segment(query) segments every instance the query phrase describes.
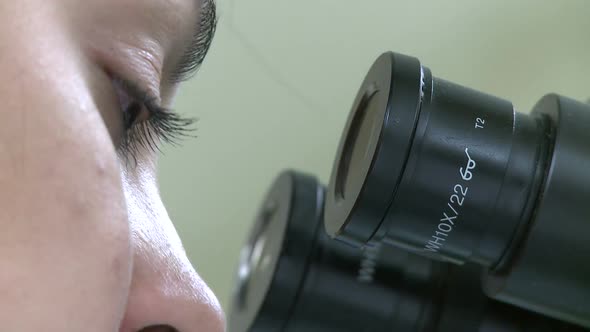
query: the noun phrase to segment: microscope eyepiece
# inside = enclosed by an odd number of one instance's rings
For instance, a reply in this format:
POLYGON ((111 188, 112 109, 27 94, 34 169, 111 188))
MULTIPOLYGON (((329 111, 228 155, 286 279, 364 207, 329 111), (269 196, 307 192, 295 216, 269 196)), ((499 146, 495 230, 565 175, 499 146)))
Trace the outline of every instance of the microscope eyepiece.
POLYGON ((395 247, 433 259, 458 265, 474 262, 487 270, 484 287, 490 296, 563 320, 590 327, 590 286, 579 280, 590 280, 590 221, 590 144, 590 106, 556 95, 547 95, 540 100, 530 114, 516 112, 510 102, 437 78, 415 58, 389 52, 378 58, 368 73, 355 100, 342 136, 327 191, 324 220, 326 233, 339 240, 361 247, 379 244, 395 247), (564 297, 565 301, 555 301, 555 297, 564 297))
POLYGON ((237 286, 234 292, 233 307, 229 322, 233 332, 248 331, 281 331, 281 326, 290 316, 294 306, 294 299, 298 296, 302 282, 305 278, 316 235, 321 226, 320 222, 323 210, 323 190, 312 177, 291 172, 285 172, 276 178, 260 208, 247 242, 241 252, 237 275, 237 286), (300 209, 303 204, 306 209, 300 209))
POLYGON ((407 155, 411 145, 422 94, 422 75, 419 60, 401 55, 396 57, 389 53, 378 58, 368 74, 354 102, 353 107, 345 128, 345 133, 338 149, 337 156, 326 199, 325 226, 329 234, 337 235, 340 240, 364 245, 371 239, 382 222, 405 167, 407 155))
POLYGON ((546 138, 547 121, 527 115, 515 115, 511 103, 432 77, 428 69, 422 67, 417 59, 394 53, 386 53, 375 62, 361 88, 345 129, 328 189, 325 223, 328 234, 361 246, 382 240, 444 260, 460 263, 472 261, 493 267, 500 263, 513 240, 526 225, 542 179, 540 166, 547 162, 549 142, 546 138), (379 91, 370 104, 364 100, 372 91, 379 91), (509 203, 501 200, 509 193, 509 203), (500 216, 502 223, 491 222, 500 216))

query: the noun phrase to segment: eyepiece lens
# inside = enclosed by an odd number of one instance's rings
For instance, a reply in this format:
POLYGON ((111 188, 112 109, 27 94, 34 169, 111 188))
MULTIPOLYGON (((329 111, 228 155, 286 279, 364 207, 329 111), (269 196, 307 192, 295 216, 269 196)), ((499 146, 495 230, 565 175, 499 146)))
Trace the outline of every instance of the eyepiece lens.
POLYGON ((250 259, 250 265, 253 270, 259 270, 264 268, 265 257, 268 261, 268 248, 267 243, 268 235, 266 231, 270 222, 275 214, 277 205, 275 201, 270 201, 265 207, 261 215, 260 228, 257 235, 253 245, 251 254, 250 259))
POLYGON ((238 293, 240 305, 244 306, 247 302, 249 284, 259 270, 264 270, 264 266, 268 266, 269 257, 268 252, 268 227, 272 219, 276 212, 277 205, 275 201, 269 201, 262 210, 251 240, 244 249, 245 249, 239 269, 239 286, 238 293))
POLYGON ((346 198, 346 192, 352 182, 357 182, 351 177, 358 176, 359 171, 366 162, 366 158, 372 158, 373 151, 370 151, 370 144, 373 131, 380 129, 380 121, 376 121, 376 116, 378 112, 378 105, 375 101, 379 91, 376 84, 372 83, 367 88, 359 104, 347 136, 342 157, 339 162, 337 173, 335 192, 336 200, 341 201, 346 198))
POLYGON ((324 222, 326 232, 332 236, 356 246, 364 246, 371 240, 382 221, 391 202, 391 198, 403 170, 412 139, 418 112, 423 81, 420 62, 415 58, 398 55, 388 52, 379 57, 368 72, 356 96, 339 144, 331 177, 327 192, 324 222))

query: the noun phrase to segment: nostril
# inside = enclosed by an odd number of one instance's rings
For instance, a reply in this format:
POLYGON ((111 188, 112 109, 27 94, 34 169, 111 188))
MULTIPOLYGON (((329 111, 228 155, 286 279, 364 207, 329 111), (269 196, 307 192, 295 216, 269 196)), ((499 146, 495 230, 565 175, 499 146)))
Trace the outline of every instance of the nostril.
POLYGON ((145 327, 138 331, 139 332, 180 332, 176 329, 168 325, 155 325, 153 326, 145 327))

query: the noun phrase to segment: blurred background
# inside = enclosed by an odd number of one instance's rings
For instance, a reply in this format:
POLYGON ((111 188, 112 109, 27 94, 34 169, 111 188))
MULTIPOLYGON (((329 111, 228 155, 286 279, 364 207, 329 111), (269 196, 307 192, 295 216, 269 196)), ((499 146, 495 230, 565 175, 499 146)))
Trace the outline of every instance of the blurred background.
POLYGON ((315 174, 326 184, 330 173, 337 145, 351 105, 364 76, 377 56, 388 50, 416 56, 438 77, 511 100, 519 111, 528 112, 543 94, 554 91, 583 101, 590 97, 590 65, 590 1, 557 1, 542 0, 448 1, 425 0, 419 1, 375 0, 353 1, 331 0, 217 0, 220 19, 217 34, 208 57, 197 77, 182 87, 176 106, 179 112, 199 118, 197 139, 188 141, 180 148, 167 149, 161 163, 161 190, 170 215, 198 272, 211 286, 227 310, 230 301, 238 256, 265 192, 278 172, 286 168, 293 168, 315 174))

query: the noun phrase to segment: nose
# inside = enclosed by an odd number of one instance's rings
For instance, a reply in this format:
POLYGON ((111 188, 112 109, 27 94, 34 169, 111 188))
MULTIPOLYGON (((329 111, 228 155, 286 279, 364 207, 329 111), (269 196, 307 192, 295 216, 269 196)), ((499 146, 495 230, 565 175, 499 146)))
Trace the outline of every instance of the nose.
POLYGON ((225 331, 225 322, 220 304, 212 292, 197 273, 188 259, 175 229, 159 199, 148 204, 134 204, 132 196, 127 196, 130 200, 128 204, 134 256, 132 279, 126 312, 119 332, 221 332, 225 331))
POLYGON ((190 265, 175 257, 166 254, 159 257, 160 262, 152 261, 135 268, 125 316, 120 331, 125 332, 221 332, 225 331, 223 314, 218 301, 211 291, 190 265))

